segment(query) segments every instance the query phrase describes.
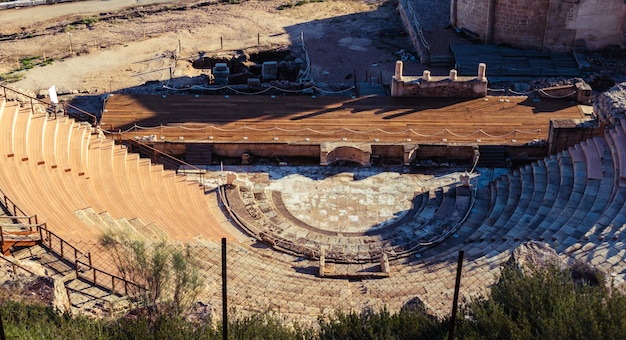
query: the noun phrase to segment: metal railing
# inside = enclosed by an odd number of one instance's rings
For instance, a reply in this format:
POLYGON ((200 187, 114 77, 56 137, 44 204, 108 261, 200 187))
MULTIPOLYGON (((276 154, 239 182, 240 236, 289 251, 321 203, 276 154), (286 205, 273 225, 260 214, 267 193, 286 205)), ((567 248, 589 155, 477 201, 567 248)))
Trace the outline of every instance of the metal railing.
POLYGON ((89 282, 93 285, 99 287, 109 290, 113 293, 124 295, 128 295, 129 287, 144 289, 141 285, 129 281, 121 277, 110 274, 93 266, 91 252, 84 253, 48 229, 46 223, 38 224, 36 215, 29 216, 10 199, 6 196, 4 192, 0 189, 4 206, 8 212, 14 211, 15 215, 19 212, 22 216, 7 216, 7 218, 28 218, 30 222, 34 221, 35 227, 30 229, 34 233, 39 233, 41 245, 62 259, 72 264, 74 268, 77 278, 81 278, 89 282))
POLYGON ((141 149, 146 150, 150 157, 152 163, 158 163, 157 161, 158 157, 162 157, 166 159, 170 160, 176 163, 180 166, 186 167, 181 171, 176 171, 178 175, 179 172, 186 176, 188 172, 199 175, 200 184, 204 187, 204 174, 206 173, 206 169, 202 169, 188 163, 159 150, 152 147, 146 144, 130 138, 123 138, 123 134, 118 134, 118 143, 127 143, 131 144, 131 153, 133 146, 137 148, 137 153, 141 154, 141 149))
MULTIPOLYGON (((69 113, 69 108, 89 117, 91 121, 92 126, 98 126, 98 119, 96 115, 79 108, 68 103, 62 103, 56 104, 34 97, 28 95, 14 89, 8 87, 4 85, 0 84, 0 86, 3 90, 4 99, 5 98, 9 99, 7 93, 10 92, 29 99, 30 106, 32 114, 35 115, 35 103, 42 105, 46 108, 46 113, 49 117, 53 116, 49 114, 47 108, 53 108, 60 105, 63 110, 64 114, 69 116, 78 121, 82 121, 82 117, 69 113)), ((55 109, 53 117, 56 118, 56 111, 55 109)))
POLYGON ((42 246, 53 252, 63 259, 73 264, 77 278, 82 278, 89 282, 95 286, 107 289, 114 293, 122 295, 128 295, 130 285, 138 288, 144 288, 139 285, 117 276, 96 268, 92 264, 92 257, 91 252, 84 253, 48 229, 44 222, 38 229, 41 238, 42 246))

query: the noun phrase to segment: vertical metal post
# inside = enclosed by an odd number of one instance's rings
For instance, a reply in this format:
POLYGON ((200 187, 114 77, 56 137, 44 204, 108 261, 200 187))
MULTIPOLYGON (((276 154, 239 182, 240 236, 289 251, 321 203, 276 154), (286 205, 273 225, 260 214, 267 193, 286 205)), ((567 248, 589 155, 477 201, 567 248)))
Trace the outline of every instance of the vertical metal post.
POLYGON ((460 249, 458 257, 457 269, 454 294, 452 310, 449 328, 448 336, 448 340, 452 340, 454 339, 457 315, 459 293, 462 270, 463 259, 464 255, 464 251, 460 249))
POLYGON ((0 340, 6 340, 5 331, 4 333, 4 328, 2 320, 1 313, 0 314, 0 340))
POLYGON ((227 275, 226 252, 226 238, 222 238, 222 329, 223 334, 222 339, 227 340, 228 338, 228 324, 227 301, 227 275))

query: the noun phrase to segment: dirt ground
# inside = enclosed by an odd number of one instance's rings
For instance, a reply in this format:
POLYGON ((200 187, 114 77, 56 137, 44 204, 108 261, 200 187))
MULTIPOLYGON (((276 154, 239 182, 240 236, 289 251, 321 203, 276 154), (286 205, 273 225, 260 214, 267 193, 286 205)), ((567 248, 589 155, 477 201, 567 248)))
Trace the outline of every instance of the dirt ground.
MULTIPOLYGON (((246 53, 287 47, 294 53, 304 57, 305 47, 311 61, 311 78, 317 83, 353 83, 355 78, 359 81, 390 82, 394 69, 394 63, 400 57, 410 60, 415 54, 401 23, 394 0, 367 0, 310 2, 295 6, 295 1, 277 0, 247 1, 237 4, 182 1, 123 8, 111 8, 109 2, 88 1, 89 7, 82 2, 4 11, 0 17, 0 73, 11 79, 21 79, 9 85, 36 93, 53 85, 62 90, 95 94, 137 87, 151 81, 174 81, 192 83, 207 79, 198 77, 208 71, 191 68, 191 61, 203 55, 231 54, 234 50, 242 50, 246 53), (49 11, 56 6, 67 6, 68 10, 49 11), (73 14, 70 6, 77 6, 73 14), (14 72, 18 68, 30 69, 14 72)), ((421 72, 422 68, 417 61, 405 63, 405 73, 421 72)), ((119 6, 133 1, 120 1, 119 6)))

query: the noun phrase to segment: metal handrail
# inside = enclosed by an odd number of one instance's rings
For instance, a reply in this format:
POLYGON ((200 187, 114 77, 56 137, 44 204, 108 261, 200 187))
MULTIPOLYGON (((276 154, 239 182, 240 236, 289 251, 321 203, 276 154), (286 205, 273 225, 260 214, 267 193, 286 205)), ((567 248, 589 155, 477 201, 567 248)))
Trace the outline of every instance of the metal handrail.
POLYGON ((151 151, 156 155, 156 154, 164 156, 168 159, 172 160, 183 166, 185 166, 197 171, 200 176, 201 185, 204 186, 204 174, 206 173, 206 169, 201 169, 195 166, 177 158, 170 155, 152 147, 146 144, 130 138, 123 138, 123 134, 118 134, 120 142, 127 141, 134 143, 139 146, 144 147, 151 151))
MULTIPOLYGON (((128 286, 134 286, 141 289, 146 289, 138 284, 96 268, 92 264, 90 252, 84 253, 48 229, 45 222, 41 223, 37 223, 37 215, 33 215, 36 224, 34 232, 39 234, 41 244, 55 254, 63 259, 67 260, 74 264, 77 275, 79 265, 86 266, 92 273, 91 277, 81 276, 95 285, 101 285, 97 282, 102 282, 102 280, 98 280, 98 274, 110 278, 111 283, 110 288, 113 293, 117 292, 115 282, 120 281, 123 283, 124 289, 120 294, 128 295, 128 286), (58 250, 53 241, 53 239, 58 241, 58 250), (73 252, 73 257, 69 256, 67 251, 69 247, 69 252, 73 252), (87 262, 82 261, 81 258, 87 258, 87 262)), ((29 216, 20 208, 0 189, 0 193, 2 197, 4 205, 7 210, 11 210, 15 213, 19 212, 23 216, 29 216), (8 202, 13 208, 9 209, 8 202)))
MULTIPOLYGON (((33 99, 41 104, 48 106, 53 106, 54 104, 50 102, 34 97, 30 96, 19 91, 6 86, 0 83, 0 86, 3 90, 5 99, 7 97, 7 90, 15 93, 30 99, 31 105, 31 110, 34 115, 33 99)), ((68 111, 67 108, 71 108, 79 112, 88 116, 93 119, 92 126, 98 126, 98 120, 96 115, 79 108, 68 103, 62 103, 63 111, 67 114, 68 111)))
MULTIPOLYGON (((30 216, 27 214, 16 205, 0 188, 0 193, 2 196, 3 203, 5 208, 10 211, 11 209, 13 215, 17 215, 17 213, 19 213, 21 218, 21 216, 30 216), (9 208, 9 203, 11 204, 12 208, 13 209, 9 208)), ((37 225, 37 218, 34 214, 35 222, 37 225)), ((30 217, 29 219, 29 224, 30 222, 30 217)))

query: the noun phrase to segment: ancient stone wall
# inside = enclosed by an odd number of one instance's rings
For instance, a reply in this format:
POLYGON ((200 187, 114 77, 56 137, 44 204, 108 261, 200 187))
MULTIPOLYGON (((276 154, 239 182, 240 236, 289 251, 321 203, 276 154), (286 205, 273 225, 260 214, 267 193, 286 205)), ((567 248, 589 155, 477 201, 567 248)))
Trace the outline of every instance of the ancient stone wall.
POLYGON ((320 165, 329 165, 337 161, 349 161, 358 163, 364 166, 370 166, 371 149, 371 145, 367 144, 357 145, 352 146, 348 145, 336 145, 336 143, 325 143, 321 146, 320 155, 320 165))
POLYGON ((584 40, 586 47, 592 51, 611 45, 626 46, 626 2, 622 0, 574 0, 570 1, 558 0, 451 0, 451 20, 456 27, 476 33, 480 39, 487 43, 507 44, 515 47, 557 52, 571 52, 576 40, 584 40))
POLYGON ((534 48, 542 46, 548 13, 549 2, 546 0, 509 0, 507 1, 496 1, 494 10, 493 43, 500 44, 509 44, 517 47, 526 48, 534 48))
POLYGON ((489 0, 459 0, 455 2, 457 6, 456 11, 456 23, 457 27, 466 29, 477 34, 480 38, 485 39, 487 33, 489 6, 489 0))

